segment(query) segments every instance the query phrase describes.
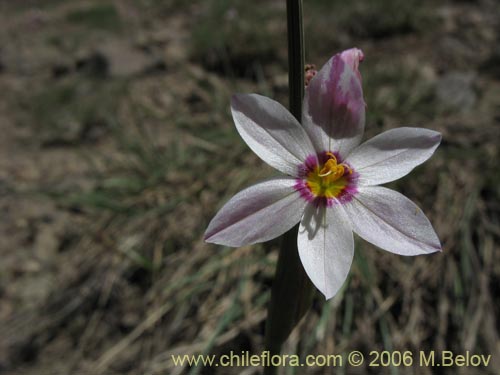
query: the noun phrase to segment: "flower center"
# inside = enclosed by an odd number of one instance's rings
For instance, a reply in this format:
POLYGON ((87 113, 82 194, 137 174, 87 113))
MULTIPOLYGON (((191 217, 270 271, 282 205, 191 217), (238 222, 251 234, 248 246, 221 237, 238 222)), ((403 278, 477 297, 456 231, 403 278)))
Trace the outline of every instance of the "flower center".
POLYGON ((331 207, 336 204, 343 204, 351 201, 353 197, 357 192, 358 173, 350 167, 348 163, 344 163, 341 158, 337 153, 329 151, 324 151, 314 155, 309 155, 303 163, 298 168, 296 182, 294 189, 299 192, 301 197, 307 201, 317 206, 322 206, 331 207))
POLYGON ((349 183, 349 177, 353 172, 349 166, 343 163, 338 163, 337 159, 333 153, 328 152, 324 155, 328 158, 322 166, 317 165, 307 173, 306 180, 306 185, 314 196, 324 198, 337 198, 349 183))

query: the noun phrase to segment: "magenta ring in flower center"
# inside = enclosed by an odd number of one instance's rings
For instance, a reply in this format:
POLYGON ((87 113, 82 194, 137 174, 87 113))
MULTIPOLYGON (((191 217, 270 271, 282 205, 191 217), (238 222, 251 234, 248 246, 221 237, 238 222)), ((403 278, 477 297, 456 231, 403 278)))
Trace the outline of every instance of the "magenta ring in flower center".
POLYGON ((308 156, 303 164, 299 166, 299 171, 294 188, 300 193, 301 197, 317 206, 323 206, 330 207, 336 204, 341 204, 349 202, 357 192, 357 183, 358 175, 348 163, 344 162, 338 153, 329 151, 324 151, 316 156, 312 155, 308 156))

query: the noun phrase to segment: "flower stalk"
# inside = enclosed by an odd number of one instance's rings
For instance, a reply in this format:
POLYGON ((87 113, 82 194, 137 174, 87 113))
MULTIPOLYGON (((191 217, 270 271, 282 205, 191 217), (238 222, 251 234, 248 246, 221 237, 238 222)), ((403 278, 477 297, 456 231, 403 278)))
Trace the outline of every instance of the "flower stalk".
MULTIPOLYGON (((314 287, 304 270, 299 257, 297 245, 298 224, 283 235, 279 254, 275 277, 273 283, 266 327, 265 347, 272 354, 280 354, 283 343, 310 307, 314 293, 314 287)), ((290 111, 299 122, 301 121, 304 90, 304 52, 302 18, 302 0, 287 0, 288 59, 289 65, 289 103, 290 111)), ((276 373, 277 367, 267 367, 264 373, 269 375, 276 373)))
POLYGON ((301 122, 302 112, 302 104, 304 93, 304 51, 303 34, 302 11, 302 0, 287 0, 287 25, 288 47, 289 83, 289 103, 290 111, 299 122, 301 122))

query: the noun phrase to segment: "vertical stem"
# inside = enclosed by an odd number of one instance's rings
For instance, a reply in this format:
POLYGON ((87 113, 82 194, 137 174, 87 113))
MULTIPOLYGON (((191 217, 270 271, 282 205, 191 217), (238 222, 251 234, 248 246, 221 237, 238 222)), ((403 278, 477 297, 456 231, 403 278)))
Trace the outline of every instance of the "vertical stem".
MULTIPOLYGON (((283 235, 274 281, 271 293, 271 299, 268 309, 268 316, 266 326, 265 346, 271 355, 280 354, 283 344, 293 329, 299 322, 311 306, 314 291, 314 287, 305 272, 299 258, 297 244, 298 225, 283 235)), ((288 55, 289 69, 290 110, 300 123, 302 115, 302 103, 304 91, 304 52, 302 18, 302 0, 287 0, 288 55)), ((264 374, 269 375, 277 374, 277 367, 264 367, 264 374)))
POLYGON ((288 47, 289 82, 289 104, 291 113, 301 122, 302 112, 302 102, 304 91, 304 48, 303 37, 302 14, 302 0, 287 0, 287 13, 288 47))

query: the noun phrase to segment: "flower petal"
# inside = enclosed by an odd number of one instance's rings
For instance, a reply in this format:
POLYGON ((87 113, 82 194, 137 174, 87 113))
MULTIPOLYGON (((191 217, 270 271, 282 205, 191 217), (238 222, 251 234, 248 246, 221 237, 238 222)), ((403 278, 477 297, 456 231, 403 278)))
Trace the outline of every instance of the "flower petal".
POLYGON ((359 62, 364 59, 361 50, 354 48, 345 51, 332 57, 313 78, 306 89, 304 100, 303 124, 318 152, 329 151, 337 151, 344 159, 351 150, 360 143, 363 134, 365 121, 365 103, 363 97, 360 73, 358 69, 359 62))
POLYGON ((248 145, 260 158, 273 167, 286 174, 297 177, 299 166, 311 155, 317 156, 315 150, 306 132, 292 114, 279 103, 266 97, 255 94, 237 94, 232 97, 231 108, 234 121, 237 129, 241 136, 248 145))
POLYGON ((296 182, 291 178, 280 178, 259 183, 249 187, 235 195, 231 200, 224 205, 210 223, 205 234, 205 241, 228 246, 237 247, 270 240, 282 234, 299 222, 307 203, 293 187, 296 182))
POLYGON ((354 196, 352 201, 343 205, 351 221, 354 232, 367 241, 383 249, 396 254, 410 256, 435 252, 441 250, 440 242, 432 226, 422 210, 407 198, 398 192, 382 187, 358 187, 358 193, 354 196))
POLYGON ((322 206, 317 207, 310 204, 306 209, 300 225, 298 237, 298 248, 301 261, 307 274, 315 286, 325 295, 326 299, 332 298, 338 291, 346 279, 351 266, 354 252, 353 235, 348 218, 340 205, 329 208, 322 206))
POLYGON ((389 130, 380 134, 364 143, 351 152, 346 161, 354 168, 359 175, 358 183, 361 185, 378 185, 398 179, 408 174, 411 170, 431 157, 441 140, 441 136, 439 132, 421 128, 402 127, 389 130))

